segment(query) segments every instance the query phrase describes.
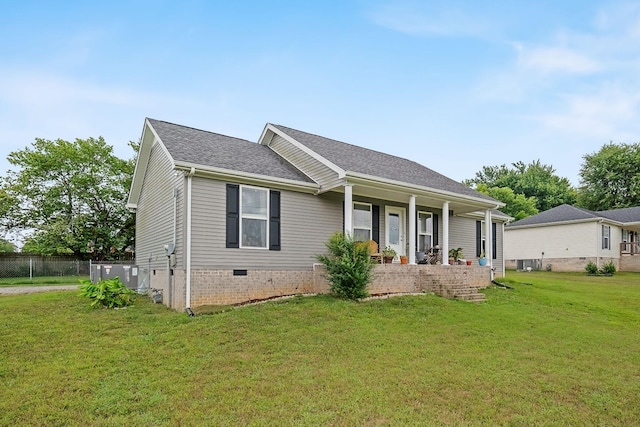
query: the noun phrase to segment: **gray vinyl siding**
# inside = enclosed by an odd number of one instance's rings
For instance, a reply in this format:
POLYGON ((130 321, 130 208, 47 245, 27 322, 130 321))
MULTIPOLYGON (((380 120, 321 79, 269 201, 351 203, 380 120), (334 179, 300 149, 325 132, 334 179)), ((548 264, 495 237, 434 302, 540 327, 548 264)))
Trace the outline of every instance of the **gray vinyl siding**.
POLYGON ((315 255, 326 251, 324 244, 331 234, 342 229, 342 200, 330 195, 313 195, 284 190, 279 190, 281 194, 281 251, 249 248, 226 249, 226 182, 194 176, 192 186, 193 197, 192 208, 192 268, 221 269, 302 270, 310 270, 316 261, 315 255))
POLYGON ((476 220, 470 218, 451 216, 449 219, 449 249, 461 247, 463 250, 463 259, 476 260, 476 220))
MULTIPOLYGON (((147 169, 143 182, 136 212, 136 262, 140 265, 145 266, 149 265, 153 269, 166 267, 166 259, 164 245, 172 241, 173 237, 173 186, 182 183, 182 177, 176 177, 169 158, 157 142, 152 148, 147 169)), ((177 245, 181 245, 180 240, 177 245)))
MULTIPOLYGON (((463 247, 464 259, 476 261, 476 221, 481 220, 473 218, 450 216, 450 231, 449 248, 454 248, 463 247)), ((496 224, 496 246, 497 252, 493 261, 493 265, 497 271, 501 271, 503 264, 503 246, 502 223, 495 220, 491 220, 496 224)))
POLYGON ((321 191, 338 186, 341 182, 337 173, 310 155, 294 145, 279 135, 275 135, 269 146, 273 150, 297 168, 303 172, 321 186, 321 191))

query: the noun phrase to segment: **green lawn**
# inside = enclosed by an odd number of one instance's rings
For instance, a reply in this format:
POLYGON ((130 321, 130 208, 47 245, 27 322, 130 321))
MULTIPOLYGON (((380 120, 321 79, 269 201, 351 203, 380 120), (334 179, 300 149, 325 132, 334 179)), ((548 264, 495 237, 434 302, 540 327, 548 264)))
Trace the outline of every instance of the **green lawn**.
POLYGON ((408 425, 623 426, 638 425, 640 410, 640 274, 618 274, 612 277, 591 277, 581 274, 537 272, 507 274, 515 290, 487 289, 488 302, 477 304, 448 300, 431 295, 394 298, 357 303, 336 300, 326 296, 289 299, 191 318, 140 298, 134 307, 121 310, 93 309, 73 291, 0 297, 0 425, 201 425, 346 426, 408 425))
POLYGON ((89 279, 89 276, 48 276, 46 277, 33 277, 31 280, 29 277, 11 278, 0 278, 0 287, 27 286, 36 286, 59 285, 79 285, 79 279, 89 279))

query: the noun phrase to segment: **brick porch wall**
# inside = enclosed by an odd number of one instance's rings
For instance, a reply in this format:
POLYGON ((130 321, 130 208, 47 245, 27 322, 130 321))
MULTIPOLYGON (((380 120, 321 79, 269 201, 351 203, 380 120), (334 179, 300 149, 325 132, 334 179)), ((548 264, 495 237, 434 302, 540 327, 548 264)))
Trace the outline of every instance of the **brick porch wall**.
MULTIPOLYGON (((454 285, 464 285, 478 289, 490 286, 490 271, 488 267, 457 265, 453 266, 445 265, 416 265, 383 264, 374 266, 374 278, 367 289, 370 294, 403 293, 410 293, 423 291, 435 292, 446 297, 442 289, 454 285)), ((324 270, 322 264, 315 264, 314 269, 314 293, 329 293, 329 284, 324 275, 324 270)))
POLYGON ((619 263, 619 270, 629 272, 640 272, 640 255, 634 255, 632 256, 621 256, 619 263))

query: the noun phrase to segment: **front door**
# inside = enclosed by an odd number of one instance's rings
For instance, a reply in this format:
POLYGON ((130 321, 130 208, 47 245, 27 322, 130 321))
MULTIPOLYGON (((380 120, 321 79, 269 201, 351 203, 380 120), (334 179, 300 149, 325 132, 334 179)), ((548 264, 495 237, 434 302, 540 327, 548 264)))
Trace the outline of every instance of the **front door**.
POLYGON ((405 255, 406 250, 405 245, 406 240, 405 223, 406 225, 405 216, 405 209, 403 208, 392 206, 386 206, 386 225, 385 229, 386 245, 395 250, 398 256, 405 255))

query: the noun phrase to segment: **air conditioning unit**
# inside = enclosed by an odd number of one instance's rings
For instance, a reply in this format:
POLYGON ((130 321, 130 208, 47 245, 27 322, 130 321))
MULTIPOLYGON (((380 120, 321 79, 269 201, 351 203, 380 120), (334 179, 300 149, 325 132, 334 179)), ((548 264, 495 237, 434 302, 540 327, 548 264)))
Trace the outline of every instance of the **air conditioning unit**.
POLYGON ((541 260, 537 259, 523 259, 521 260, 517 260, 517 270, 520 271, 525 271, 540 270, 542 269, 541 260))

